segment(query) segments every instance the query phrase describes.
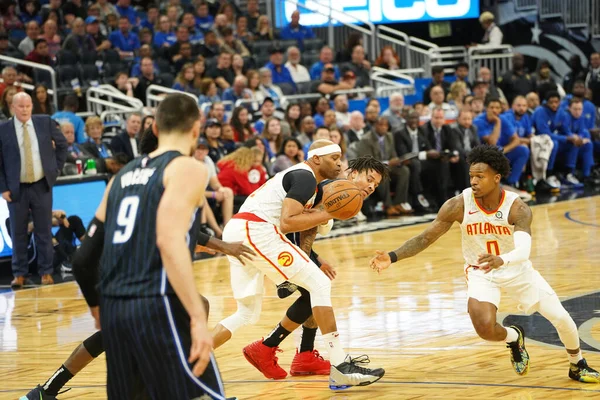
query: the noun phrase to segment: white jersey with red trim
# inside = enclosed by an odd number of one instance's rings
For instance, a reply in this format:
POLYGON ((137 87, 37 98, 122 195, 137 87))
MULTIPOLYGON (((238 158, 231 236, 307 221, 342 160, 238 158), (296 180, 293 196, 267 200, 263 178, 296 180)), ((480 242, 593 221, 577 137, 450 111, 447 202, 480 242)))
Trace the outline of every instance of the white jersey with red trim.
MULTIPOLYGON (((287 195, 287 193, 283 186, 283 179, 286 174, 296 170, 304 170, 308 171, 314 176, 313 170, 305 163, 300 163, 285 170, 277 174, 256 190, 245 200, 239 211, 241 213, 251 213, 264 220, 280 228, 280 219, 283 202, 287 195)), ((310 208, 313 206, 316 194, 316 186, 315 193, 303 207, 310 208)))
MULTIPOLYGON (((510 210, 514 202, 518 198, 518 194, 502 190, 502 197, 499 205, 497 209, 492 211, 487 211, 480 205, 474 196, 471 188, 467 188, 462 193, 464 204, 464 211, 463 220, 461 224, 462 238, 462 250, 465 261, 465 270, 470 266, 477 266, 478 255, 487 253, 495 255, 505 254, 511 252, 515 248, 513 235, 515 227, 508 222, 510 210)), ((505 268, 505 265, 497 269, 499 271, 505 268)), ((510 268, 514 269, 514 265, 512 262, 510 268)), ((530 260, 522 264, 530 264, 530 260)))

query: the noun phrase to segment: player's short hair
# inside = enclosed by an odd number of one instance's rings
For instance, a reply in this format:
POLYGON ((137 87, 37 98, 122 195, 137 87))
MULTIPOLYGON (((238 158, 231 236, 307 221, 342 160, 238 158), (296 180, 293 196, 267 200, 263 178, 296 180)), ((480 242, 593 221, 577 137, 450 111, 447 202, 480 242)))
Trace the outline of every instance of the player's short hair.
POLYGON ((157 109, 155 116, 155 121, 159 134, 174 132, 188 133, 200 117, 197 101, 188 95, 176 93, 177 94, 170 94, 161 101, 157 109))
POLYGON ((486 96, 485 101, 485 107, 487 108, 489 105, 490 104, 494 102, 499 103, 500 105, 502 104, 500 99, 499 97, 491 96, 486 96))
POLYGON ((583 104, 583 99, 574 97, 569 100, 569 107, 576 103, 580 103, 583 104))
POLYGON ((138 149, 140 154, 148 154, 156 150, 158 146, 158 138, 154 134, 151 127, 141 133, 139 141, 138 149))
POLYGON ((498 147, 484 144, 474 147, 467 157, 467 163, 470 165, 480 163, 486 164, 503 177, 509 176, 510 170, 510 163, 503 153, 498 147))
POLYGON ((553 98, 557 98, 560 102, 560 94, 557 92, 559 91, 549 91, 545 97, 545 99, 547 102, 551 99, 553 98))
POLYGON ((348 164, 348 171, 356 171, 360 173, 365 172, 372 170, 378 173, 382 176, 382 181, 386 180, 389 175, 389 170, 387 166, 378 160, 370 156, 362 156, 349 161, 348 164))

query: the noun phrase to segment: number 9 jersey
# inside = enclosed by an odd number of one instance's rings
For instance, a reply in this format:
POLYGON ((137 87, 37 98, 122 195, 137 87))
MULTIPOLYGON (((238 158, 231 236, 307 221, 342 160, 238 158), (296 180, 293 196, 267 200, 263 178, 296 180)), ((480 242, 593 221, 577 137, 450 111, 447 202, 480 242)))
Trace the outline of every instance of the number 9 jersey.
MULTIPOLYGON (((163 180, 164 171, 170 162, 183 154, 176 151, 169 151, 152 158, 147 156, 138 158, 127 164, 114 178, 107 200, 105 227, 105 244, 101 261, 99 290, 101 295, 113 297, 131 297, 158 296, 164 294, 175 294, 167 280, 156 243, 156 220, 158 207, 164 191, 163 180)), ((191 229, 187 236, 190 252, 193 253, 196 241, 195 229, 191 229)))

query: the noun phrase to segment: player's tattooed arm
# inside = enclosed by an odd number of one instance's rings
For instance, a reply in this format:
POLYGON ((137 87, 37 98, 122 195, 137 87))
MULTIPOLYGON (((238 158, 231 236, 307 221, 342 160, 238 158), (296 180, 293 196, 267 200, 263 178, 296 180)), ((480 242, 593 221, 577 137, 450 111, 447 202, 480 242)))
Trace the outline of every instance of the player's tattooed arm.
POLYGON ((524 201, 518 198, 514 201, 509 214, 508 222, 514 226, 515 231, 523 231, 531 235, 532 213, 531 209, 524 201))
POLYGON ((316 227, 300 232, 300 248, 308 255, 310 254, 314 242, 316 238, 318 227, 316 227))

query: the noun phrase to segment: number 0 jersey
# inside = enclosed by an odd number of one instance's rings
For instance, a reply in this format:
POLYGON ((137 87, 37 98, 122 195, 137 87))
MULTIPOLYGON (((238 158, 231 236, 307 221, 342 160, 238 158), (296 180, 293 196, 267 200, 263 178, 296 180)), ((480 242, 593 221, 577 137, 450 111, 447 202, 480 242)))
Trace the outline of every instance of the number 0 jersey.
MULTIPOLYGON (((100 270, 100 283, 99 287, 101 295, 113 297, 143 297, 174 293, 166 278, 159 251, 156 245, 156 222, 158 206, 164 192, 163 179, 164 171, 170 162, 183 154, 176 151, 169 151, 152 158, 147 156, 138 158, 130 162, 115 176, 108 197, 106 212, 104 246, 100 270)), ((190 251, 193 252, 196 242, 193 227, 187 237, 190 251)))
MULTIPOLYGON (((471 188, 468 188, 463 191, 464 209, 463 221, 461 225, 462 237, 462 250, 465 261, 465 269, 471 266, 478 266, 478 258, 480 254, 487 253, 495 255, 505 254, 515 249, 513 235, 515 227, 508 222, 510 210, 514 202, 519 197, 515 192, 502 191, 502 196, 498 209, 493 211, 488 211, 479 205, 474 196, 471 188)), ((498 269, 502 270, 505 266, 498 269)))

